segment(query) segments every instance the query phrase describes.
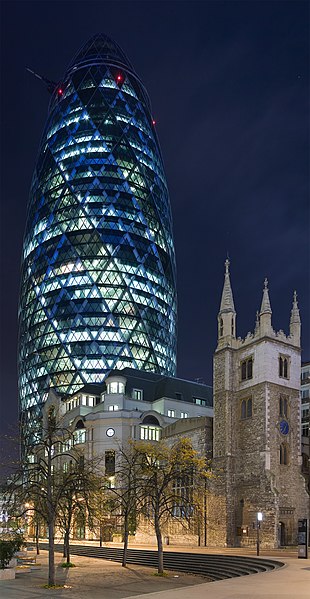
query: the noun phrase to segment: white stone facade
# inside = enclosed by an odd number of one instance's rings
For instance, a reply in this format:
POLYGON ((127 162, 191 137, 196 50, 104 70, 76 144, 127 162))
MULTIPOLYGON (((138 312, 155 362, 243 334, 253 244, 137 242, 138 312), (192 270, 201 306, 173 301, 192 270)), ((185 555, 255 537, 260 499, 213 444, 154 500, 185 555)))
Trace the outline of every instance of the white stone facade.
POLYGON ((254 545, 256 540, 256 515, 259 510, 264 513, 262 543, 267 547, 296 543, 298 519, 308 517, 309 501, 301 471, 300 404, 300 320, 295 293, 290 324, 290 334, 286 337, 283 331, 275 332, 272 327, 271 318, 272 314, 267 284, 265 280, 262 304, 254 333, 249 333, 245 339, 236 338, 236 315, 230 285, 228 266, 226 263, 225 283, 219 315, 219 337, 214 359, 214 467, 223 472, 214 486, 214 494, 221 498, 221 519, 225 528, 213 537, 214 544, 241 545, 254 545), (223 297, 232 299, 223 303, 223 297))

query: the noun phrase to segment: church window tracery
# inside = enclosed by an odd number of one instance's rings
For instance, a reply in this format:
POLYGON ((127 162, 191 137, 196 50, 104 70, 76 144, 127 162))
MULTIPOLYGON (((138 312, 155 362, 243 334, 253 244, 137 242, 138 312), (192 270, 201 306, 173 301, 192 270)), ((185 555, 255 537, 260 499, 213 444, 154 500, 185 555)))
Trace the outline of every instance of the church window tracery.
POLYGON ((245 419, 253 417, 252 416, 252 398, 250 398, 242 400, 241 405, 241 419, 245 419))
POLYGON ((288 465, 288 447, 286 443, 282 443, 280 446, 280 464, 283 465, 288 465))
POLYGON ((224 336, 223 335, 223 320, 221 317, 220 322, 220 337, 224 336))
POLYGON ((279 402, 279 416, 281 416, 287 418, 288 416, 288 400, 286 396, 280 395, 279 402))
POLYGON ((254 378, 253 377, 253 358, 251 357, 241 362, 241 379, 242 381, 250 379, 254 378))
POLYGON ((288 379, 289 377, 289 363, 288 358, 283 356, 279 356, 279 377, 288 379))

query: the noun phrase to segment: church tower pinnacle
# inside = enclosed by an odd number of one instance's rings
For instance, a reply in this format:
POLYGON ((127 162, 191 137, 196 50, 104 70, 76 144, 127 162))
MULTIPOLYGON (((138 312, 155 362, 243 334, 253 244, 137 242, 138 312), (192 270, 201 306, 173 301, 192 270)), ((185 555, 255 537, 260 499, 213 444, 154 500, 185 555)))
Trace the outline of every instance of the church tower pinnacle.
POLYGON ((293 339, 293 340, 296 345, 300 345, 301 327, 301 321, 300 316, 297 299, 297 295, 296 291, 294 291, 293 302, 291 313, 290 322, 290 335, 293 339))
POLYGON ((262 335, 271 335, 272 331, 271 317, 272 313, 269 296, 268 285, 268 281, 265 277, 264 284, 263 295, 261 307, 260 312, 260 327, 262 335))
POLYGON ((228 257, 225 262, 225 274, 224 283, 221 300, 220 309, 218 316, 218 340, 219 344, 230 344, 232 340, 236 338, 236 313, 234 305, 233 295, 230 280, 230 274, 229 270, 230 262, 228 257))

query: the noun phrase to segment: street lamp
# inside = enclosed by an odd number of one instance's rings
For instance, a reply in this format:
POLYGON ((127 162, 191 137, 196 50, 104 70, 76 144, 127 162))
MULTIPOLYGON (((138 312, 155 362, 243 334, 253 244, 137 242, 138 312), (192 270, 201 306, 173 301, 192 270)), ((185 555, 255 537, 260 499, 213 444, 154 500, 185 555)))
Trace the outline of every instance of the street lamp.
POLYGON ((260 554, 260 526, 263 519, 263 513, 261 512, 257 512, 257 520, 256 524, 257 534, 257 556, 261 555, 260 554))

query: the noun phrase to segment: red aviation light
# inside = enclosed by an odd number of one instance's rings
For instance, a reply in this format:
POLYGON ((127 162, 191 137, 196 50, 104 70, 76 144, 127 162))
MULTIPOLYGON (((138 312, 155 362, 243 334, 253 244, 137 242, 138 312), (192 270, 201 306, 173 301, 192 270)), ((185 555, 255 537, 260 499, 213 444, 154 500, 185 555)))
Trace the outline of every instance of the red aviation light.
POLYGON ((58 88, 57 92, 59 96, 62 96, 63 94, 63 90, 60 86, 60 88, 58 88))
POLYGON ((155 126, 156 124, 156 120, 154 119, 152 119, 152 125, 155 126))
POLYGON ((120 73, 118 73, 116 77, 116 80, 118 84, 122 83, 123 81, 123 75, 120 73))

